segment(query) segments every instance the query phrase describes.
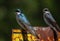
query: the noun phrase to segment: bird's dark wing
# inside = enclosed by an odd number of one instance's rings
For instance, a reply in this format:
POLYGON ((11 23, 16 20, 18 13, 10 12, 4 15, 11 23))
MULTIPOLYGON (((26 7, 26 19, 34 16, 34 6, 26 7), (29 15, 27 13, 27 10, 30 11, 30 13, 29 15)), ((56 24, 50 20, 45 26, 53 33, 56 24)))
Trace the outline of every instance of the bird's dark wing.
POLYGON ((54 27, 58 30, 60 31, 60 29, 57 23, 55 22, 57 21, 53 21, 49 18, 45 16, 46 19, 48 23, 54 27))
POLYGON ((16 14, 16 19, 18 24, 22 27, 22 29, 26 30, 25 26, 17 16, 16 14))

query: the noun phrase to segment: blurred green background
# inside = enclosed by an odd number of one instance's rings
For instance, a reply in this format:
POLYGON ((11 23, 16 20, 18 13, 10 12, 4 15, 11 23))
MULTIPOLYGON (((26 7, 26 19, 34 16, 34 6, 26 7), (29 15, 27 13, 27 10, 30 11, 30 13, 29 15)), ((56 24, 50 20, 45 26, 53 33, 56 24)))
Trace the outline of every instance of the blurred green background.
POLYGON ((49 9, 51 12, 53 16, 56 20, 59 26, 60 24, 60 13, 59 15, 60 11, 60 1, 58 0, 0 0, 0 41, 11 41, 11 31, 13 28, 17 28, 21 27, 17 24, 15 14, 15 10, 18 8, 20 8, 25 15, 32 25, 33 26, 47 26, 44 21, 42 16, 43 14, 42 10, 45 8, 49 8, 49 9))

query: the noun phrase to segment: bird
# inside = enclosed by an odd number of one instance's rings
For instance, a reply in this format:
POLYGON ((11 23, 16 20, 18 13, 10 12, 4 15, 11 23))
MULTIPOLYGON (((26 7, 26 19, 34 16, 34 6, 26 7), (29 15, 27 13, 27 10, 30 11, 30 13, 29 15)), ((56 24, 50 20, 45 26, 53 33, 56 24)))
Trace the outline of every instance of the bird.
POLYGON ((27 19, 25 15, 22 13, 20 9, 16 9, 16 18, 17 22, 21 27, 23 29, 26 31, 27 31, 32 34, 38 38, 39 38, 38 35, 33 28, 33 27, 27 19))
POLYGON ((59 31, 60 33, 60 29, 59 26, 56 21, 53 17, 51 13, 48 8, 44 8, 43 11, 43 18, 45 22, 48 26, 50 26, 54 33, 54 35, 55 41, 57 40, 57 35, 59 31))
POLYGON ((44 20, 46 23, 48 25, 54 29, 54 28, 58 31, 60 32, 60 28, 56 21, 53 17, 51 13, 48 9, 49 8, 45 8, 44 10, 43 8, 43 16, 44 20))

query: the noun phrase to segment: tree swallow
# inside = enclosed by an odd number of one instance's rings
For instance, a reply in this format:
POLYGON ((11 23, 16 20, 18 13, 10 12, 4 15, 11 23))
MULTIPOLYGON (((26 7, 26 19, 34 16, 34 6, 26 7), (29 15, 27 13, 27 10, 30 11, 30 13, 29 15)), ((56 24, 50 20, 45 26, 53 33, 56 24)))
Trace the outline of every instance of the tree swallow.
POLYGON ((43 16, 44 20, 46 23, 48 25, 53 28, 54 28, 58 31, 60 31, 60 28, 55 20, 48 9, 49 8, 45 8, 44 10, 43 8, 43 16))
POLYGON ((38 38, 39 38, 37 34, 33 28, 30 23, 26 18, 24 14, 22 13, 20 9, 17 9, 16 12, 16 18, 17 22, 22 28, 23 29, 30 32, 32 34, 38 38))
POLYGON ((57 23, 53 17, 48 9, 49 8, 45 8, 44 10, 43 8, 43 16, 45 23, 49 26, 50 26, 54 33, 54 37, 55 41, 59 40, 58 39, 57 37, 58 33, 58 30, 60 33, 60 29, 57 23))

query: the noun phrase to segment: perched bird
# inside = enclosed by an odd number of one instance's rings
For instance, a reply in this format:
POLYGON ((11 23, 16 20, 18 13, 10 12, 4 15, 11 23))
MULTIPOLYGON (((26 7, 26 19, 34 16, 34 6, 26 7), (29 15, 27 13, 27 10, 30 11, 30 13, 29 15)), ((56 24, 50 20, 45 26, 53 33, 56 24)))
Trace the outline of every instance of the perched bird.
POLYGON ((26 31, 28 31, 32 34, 38 38, 39 38, 37 34, 33 28, 30 23, 26 18, 24 14, 22 13, 20 9, 17 9, 16 12, 16 18, 17 22, 21 27, 23 29, 26 31))
POLYGON ((49 8, 45 8, 44 10, 43 8, 43 16, 45 23, 49 26, 50 26, 54 33, 54 35, 55 41, 57 40, 57 35, 58 33, 56 32, 60 31, 60 29, 54 18, 52 16, 49 10, 47 9, 49 8))
POLYGON ((47 9, 49 8, 45 8, 44 10, 43 8, 43 13, 44 11, 43 16, 44 20, 48 26, 49 25, 51 28, 55 29, 54 28, 58 31, 60 31, 60 28, 55 20, 52 16, 49 10, 47 9))

